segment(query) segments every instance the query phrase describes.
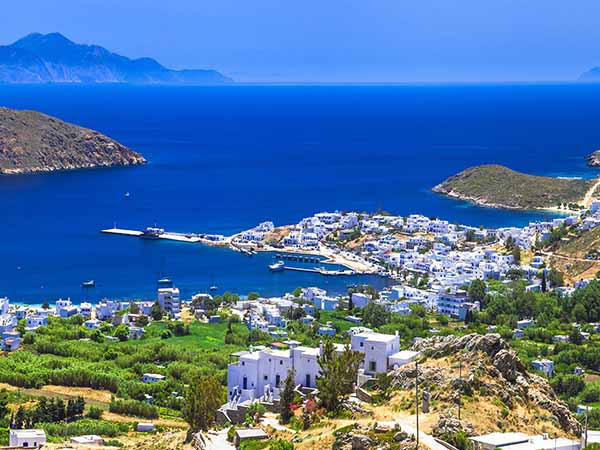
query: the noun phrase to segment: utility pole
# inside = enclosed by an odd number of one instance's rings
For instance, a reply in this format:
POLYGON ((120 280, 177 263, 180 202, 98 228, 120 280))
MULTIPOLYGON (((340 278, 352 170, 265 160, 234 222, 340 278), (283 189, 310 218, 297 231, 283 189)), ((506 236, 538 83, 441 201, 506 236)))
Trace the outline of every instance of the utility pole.
POLYGON ((585 428, 584 439, 583 448, 586 448, 588 443, 588 416, 589 406, 586 406, 585 413, 585 428))
POLYGON ((458 403, 458 416, 459 422, 461 419, 461 403, 462 383, 462 362, 459 358, 459 382, 458 403))
POLYGON ((418 362, 416 359, 415 364, 416 373, 415 378, 415 393, 416 415, 416 450, 420 449, 419 448, 419 401, 418 388, 419 380, 418 375, 419 377, 418 366, 418 362))

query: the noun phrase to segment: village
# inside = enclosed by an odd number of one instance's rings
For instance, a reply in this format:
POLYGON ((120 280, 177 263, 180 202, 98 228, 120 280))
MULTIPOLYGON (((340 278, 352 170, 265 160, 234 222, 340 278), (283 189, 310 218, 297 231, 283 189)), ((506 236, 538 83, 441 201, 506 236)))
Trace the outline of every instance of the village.
MULTIPOLYGON (((366 311, 375 308, 382 313, 408 317, 419 311, 461 324, 467 323, 482 310, 481 299, 471 294, 470 287, 478 282, 508 286, 517 278, 525 281, 525 293, 551 292, 567 297, 588 285, 590 279, 579 279, 570 286, 554 282, 548 262, 549 254, 538 251, 541 243, 554 238, 558 229, 590 230, 600 225, 600 202, 593 202, 590 208, 575 215, 517 227, 490 229, 451 224, 447 221, 414 215, 403 218, 385 214, 369 215, 354 213, 318 213, 279 233, 271 222, 267 222, 225 240, 237 249, 321 256, 321 264, 333 263, 345 266, 354 271, 377 273, 392 280, 389 286, 378 291, 368 286, 350 285, 346 294, 331 294, 319 287, 303 287, 276 297, 263 297, 258 294, 217 299, 209 293, 199 293, 183 300, 174 282, 168 278, 158 280, 155 299, 130 301, 105 299, 94 305, 86 302, 75 304, 69 299, 59 299, 54 304, 35 307, 11 305, 8 298, 0 298, 0 348, 6 352, 18 351, 25 336, 48 326, 50 318, 68 319, 80 316, 81 326, 91 332, 98 330, 104 343, 144 339, 147 327, 156 321, 179 323, 193 319, 211 325, 236 320, 257 336, 267 338, 268 343, 250 344, 247 349, 230 354, 226 372, 226 401, 216 412, 216 425, 237 424, 235 443, 269 437, 264 428, 238 426, 248 422, 248 413, 260 403, 276 421, 286 380, 292 374, 293 391, 303 403, 319 397, 318 382, 322 369, 320 362, 329 341, 338 355, 351 351, 361 355, 348 405, 362 411, 371 399, 370 389, 379 378, 416 364, 425 355, 418 347, 425 339, 417 336, 408 341, 396 331, 392 333, 377 331, 364 320, 366 311)), ((502 447, 523 450, 575 450, 594 440, 595 433, 586 429, 585 442, 514 433, 500 433, 471 437, 472 447, 488 450, 502 447)), ((10 431, 11 445, 24 447, 43 443, 43 429, 10 431)), ((529 369, 550 378, 555 377, 555 362, 539 356, 529 362, 529 369)), ((533 316, 516 321, 509 337, 520 340, 537 323, 533 316)), ((409 434, 434 450, 439 448, 433 437, 404 423, 403 429, 413 431, 409 434)), ((140 378, 141 383, 161 383, 166 379, 162 373, 145 372, 140 378)), ((599 328, 598 323, 590 323, 592 330, 579 327, 581 339, 589 339, 599 328)), ((569 334, 556 334, 551 339, 557 343, 570 343, 569 334)), ((434 327, 427 330, 427 337, 442 336, 448 332, 434 327)), ((210 439, 217 439, 209 434, 203 437, 206 448, 216 448, 210 439)), ((497 333, 497 325, 488 325, 485 333, 497 333)), ((585 414, 592 407, 580 406, 576 412, 585 414)), ((576 366, 574 374, 582 377, 584 369, 576 366)), ((154 398, 146 393, 145 402, 152 404, 154 398)), ((152 428, 152 422, 141 426, 152 428)))

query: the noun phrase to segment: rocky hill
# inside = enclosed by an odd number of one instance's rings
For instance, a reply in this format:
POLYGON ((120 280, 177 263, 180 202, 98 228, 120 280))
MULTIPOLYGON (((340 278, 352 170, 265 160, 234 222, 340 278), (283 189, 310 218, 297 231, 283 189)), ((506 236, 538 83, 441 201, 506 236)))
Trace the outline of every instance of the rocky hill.
POLYGON ((102 47, 95 45, 83 45, 75 43, 58 33, 43 34, 33 33, 9 45, 0 46, 0 83, 124 83, 147 84, 215 84, 232 81, 215 70, 172 70, 166 68, 153 59, 149 58, 132 59, 113 53, 102 47))
POLYGON ((586 157, 587 162, 589 166, 595 167, 599 167, 600 165, 600 150, 597 150, 592 153, 586 157))
POLYGON ((518 209, 532 209, 555 208, 563 204, 572 204, 579 203, 584 199, 586 192, 594 185, 594 180, 558 178, 531 175, 517 172, 501 165, 483 165, 469 168, 449 178, 433 188, 433 191, 458 199, 470 201, 480 205, 497 208, 518 209))
MULTIPOLYGON (((415 350, 421 351, 426 358, 419 368, 419 384, 421 389, 430 392, 432 411, 438 417, 432 422, 431 433, 440 437, 459 428, 467 434, 479 434, 496 431, 521 431, 533 434, 550 432, 571 436, 580 436, 581 426, 564 402, 558 399, 547 380, 541 376, 529 372, 516 353, 498 334, 472 334, 461 337, 454 336, 436 337, 424 340, 414 346, 415 350), (462 421, 457 423, 456 414, 459 394, 462 406, 462 421)), ((413 393, 416 371, 413 364, 401 368, 392 373, 392 386, 396 389, 413 393)))
POLYGON ((35 111, 15 110, 0 107, 0 174, 15 174, 102 167, 135 165, 146 163, 144 157, 99 132, 74 125, 35 111))

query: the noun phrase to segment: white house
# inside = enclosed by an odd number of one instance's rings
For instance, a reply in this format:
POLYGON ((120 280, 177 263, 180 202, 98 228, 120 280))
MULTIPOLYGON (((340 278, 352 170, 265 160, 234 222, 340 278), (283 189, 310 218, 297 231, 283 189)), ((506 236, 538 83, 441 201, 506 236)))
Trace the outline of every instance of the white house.
POLYGON ((17 429, 15 430, 9 430, 9 446, 11 447, 34 448, 38 448, 46 443, 46 435, 43 429, 17 429))
POLYGON ((252 348, 248 351, 237 352, 231 356, 238 359, 228 365, 228 400, 238 402, 257 399, 261 397, 275 399, 279 398, 280 387, 291 369, 295 369, 295 384, 314 389, 316 377, 319 372, 319 366, 316 359, 320 353, 320 348, 299 347, 283 350, 268 349, 263 347, 252 348))
POLYGON ((392 335, 370 332, 352 334, 350 347, 353 350, 359 351, 365 354, 363 365, 364 373, 368 375, 373 375, 377 373, 386 372, 390 366, 388 358, 400 351, 399 334, 392 335))
POLYGON ((142 379, 143 383, 152 383, 161 381, 165 380, 165 376, 160 374, 148 373, 144 373, 142 379))

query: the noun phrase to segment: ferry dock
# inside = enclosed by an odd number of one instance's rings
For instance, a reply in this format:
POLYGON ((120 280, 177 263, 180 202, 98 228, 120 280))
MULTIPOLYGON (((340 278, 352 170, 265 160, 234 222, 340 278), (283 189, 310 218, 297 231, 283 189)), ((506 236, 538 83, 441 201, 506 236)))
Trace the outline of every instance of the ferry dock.
POLYGON ((200 235, 171 232, 161 231, 163 232, 156 232, 152 234, 148 234, 143 231, 124 229, 118 228, 113 228, 101 230, 102 233, 119 235, 139 237, 143 239, 159 239, 176 241, 180 242, 197 243, 204 241, 200 235))

